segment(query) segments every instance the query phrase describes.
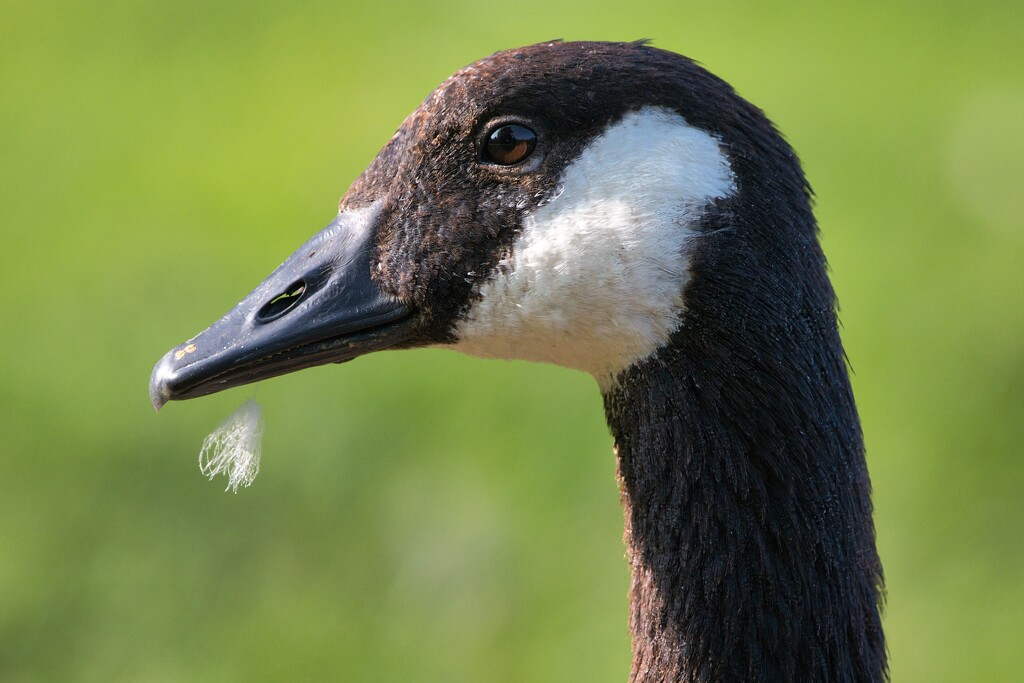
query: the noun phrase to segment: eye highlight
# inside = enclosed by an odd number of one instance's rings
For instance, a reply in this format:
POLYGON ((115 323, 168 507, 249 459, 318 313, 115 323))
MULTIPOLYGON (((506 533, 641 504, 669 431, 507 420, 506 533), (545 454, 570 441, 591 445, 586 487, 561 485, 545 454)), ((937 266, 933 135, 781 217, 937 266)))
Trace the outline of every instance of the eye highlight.
POLYGON ((482 155, 484 160, 498 165, 509 166, 522 162, 534 151, 537 141, 537 136, 532 130, 519 124, 506 124, 495 129, 489 134, 483 144, 482 155))

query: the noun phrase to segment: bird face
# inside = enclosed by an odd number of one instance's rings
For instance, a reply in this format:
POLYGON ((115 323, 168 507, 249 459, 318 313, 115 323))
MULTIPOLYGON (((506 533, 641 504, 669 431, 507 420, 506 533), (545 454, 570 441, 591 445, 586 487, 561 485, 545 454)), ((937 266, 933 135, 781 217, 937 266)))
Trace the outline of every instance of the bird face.
POLYGON ((714 202, 731 196, 738 188, 720 131, 689 121, 712 120, 718 92, 702 99, 692 86, 693 110, 682 109, 677 101, 688 77, 713 78, 681 57, 636 44, 552 43, 499 53, 461 70, 442 84, 403 124, 341 201, 337 218, 298 250, 220 321, 165 355, 154 370, 149 391, 157 409, 168 400, 190 398, 323 363, 340 362, 383 348, 444 346, 481 356, 550 362, 590 372, 605 386, 620 371, 665 343, 680 324, 692 250, 700 237, 699 226, 714 202))

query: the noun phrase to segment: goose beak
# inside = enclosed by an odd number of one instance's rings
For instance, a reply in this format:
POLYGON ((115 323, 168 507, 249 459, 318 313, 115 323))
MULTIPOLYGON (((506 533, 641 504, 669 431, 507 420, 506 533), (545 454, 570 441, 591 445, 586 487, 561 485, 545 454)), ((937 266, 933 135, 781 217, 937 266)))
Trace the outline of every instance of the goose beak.
POLYGON ((226 315, 198 335, 169 351, 153 368, 149 390, 154 408, 158 410, 168 401, 193 398, 313 366, 350 360, 360 355, 400 344, 412 335, 414 325, 413 310, 381 291, 371 277, 371 254, 380 202, 369 207, 342 211, 332 223, 308 241, 226 315))

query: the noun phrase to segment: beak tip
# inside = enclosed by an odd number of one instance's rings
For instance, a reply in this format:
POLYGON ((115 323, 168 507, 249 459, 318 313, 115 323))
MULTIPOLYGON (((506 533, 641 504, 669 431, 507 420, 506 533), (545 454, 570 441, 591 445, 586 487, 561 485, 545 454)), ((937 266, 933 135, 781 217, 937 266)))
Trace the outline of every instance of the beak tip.
POLYGON ((172 350, 165 355, 155 366, 151 375, 149 387, 149 396, 154 409, 158 412, 171 397, 170 382, 173 376, 172 364, 174 351, 172 350))

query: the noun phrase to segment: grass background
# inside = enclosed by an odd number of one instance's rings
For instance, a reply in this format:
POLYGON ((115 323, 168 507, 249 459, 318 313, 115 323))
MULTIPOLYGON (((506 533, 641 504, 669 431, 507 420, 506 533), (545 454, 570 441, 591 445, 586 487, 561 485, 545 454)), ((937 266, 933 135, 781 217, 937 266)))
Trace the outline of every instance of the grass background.
POLYGON ((145 392, 150 369, 164 351, 212 322, 333 215, 337 199, 407 114, 451 71, 495 50, 548 39, 654 39, 655 45, 697 58, 768 112, 796 146, 815 189, 866 435, 889 599, 885 620, 895 681, 1007 681, 1024 669, 1024 277, 1024 165, 1024 7, 1018 2, 861 3, 856 8, 798 3, 585 3, 69 2, 0 0, 0 344, 0 681, 623 681, 628 673, 627 580, 611 445, 593 380, 559 368, 475 360, 440 351, 389 353, 266 382, 257 391, 267 417, 263 472, 252 488, 234 496, 200 477, 195 460, 201 440, 252 391, 246 388, 152 412, 145 392))

